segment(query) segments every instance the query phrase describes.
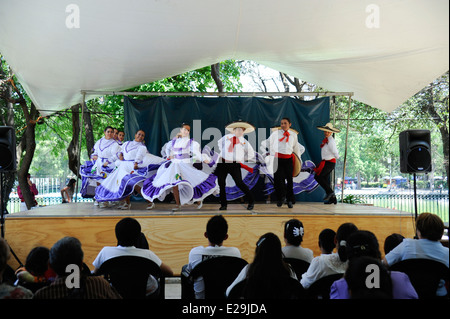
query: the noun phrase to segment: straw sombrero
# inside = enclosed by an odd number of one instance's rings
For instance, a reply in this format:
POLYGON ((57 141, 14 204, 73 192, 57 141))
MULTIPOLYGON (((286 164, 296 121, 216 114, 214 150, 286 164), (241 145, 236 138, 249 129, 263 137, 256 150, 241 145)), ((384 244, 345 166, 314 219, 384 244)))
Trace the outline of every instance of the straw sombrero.
POLYGON ((225 129, 231 132, 233 132, 234 129, 239 127, 244 129, 244 133, 249 133, 255 131, 255 127, 251 124, 247 122, 240 120, 228 124, 225 128, 225 129))
MULTIPOLYGON (((271 130, 273 132, 278 131, 276 130, 281 130, 281 127, 279 126, 274 126, 276 127, 272 127, 271 130)), ((296 133, 297 134, 298 134, 300 133, 296 130, 292 128, 290 128, 288 129, 296 133)))
POLYGON ((334 127, 333 127, 332 123, 328 122, 330 123, 328 123, 324 126, 317 126, 317 129, 324 131, 326 131, 334 133, 339 133, 340 131, 340 130, 334 127))

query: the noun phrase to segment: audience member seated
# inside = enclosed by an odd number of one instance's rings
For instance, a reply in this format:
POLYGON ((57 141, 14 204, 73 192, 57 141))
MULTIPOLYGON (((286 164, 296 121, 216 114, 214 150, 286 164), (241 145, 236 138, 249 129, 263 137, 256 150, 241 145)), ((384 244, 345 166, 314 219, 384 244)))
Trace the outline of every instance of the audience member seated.
POLYGON ((227 289, 226 294, 228 297, 234 286, 245 280, 246 282, 243 288, 241 295, 244 299, 278 299, 286 296, 283 286, 292 278, 297 279, 294 271, 283 261, 283 257, 281 249, 281 242, 277 235, 270 233, 266 233, 257 241, 254 259, 252 263, 245 266, 232 284, 227 289))
MULTIPOLYGON (((227 247, 223 246, 223 242, 228 238, 228 223, 222 215, 216 215, 209 220, 206 226, 206 232, 203 234, 208 241, 208 246, 199 246, 192 249, 189 254, 189 263, 182 268, 182 276, 188 277, 192 270, 201 262, 214 257, 223 256, 236 257, 241 258, 241 254, 238 248, 234 247, 227 247)), ((196 299, 205 299, 204 284, 203 277, 198 277, 194 282, 193 287, 196 299)))
POLYGON ((50 250, 46 247, 34 247, 30 252, 27 257, 24 267, 21 267, 16 270, 17 283, 29 289, 34 292, 43 287, 48 285, 53 282, 56 277, 56 273, 49 267, 49 254, 50 250))
POLYGON ((0 299, 31 299, 33 295, 32 291, 29 290, 21 286, 14 286, 5 282, 3 277, 6 269, 8 267, 7 263, 10 257, 10 250, 8 245, 4 239, 0 237, 0 299))
POLYGON ((386 267, 382 263, 380 259, 367 256, 361 256, 361 257, 350 259, 347 270, 345 274, 345 279, 340 279, 346 281, 348 293, 351 299, 393 299, 392 292, 392 282, 391 277, 386 267), (372 269, 376 268, 377 274, 376 284, 371 282, 370 286, 367 284, 368 276, 370 276, 370 270, 368 273, 367 269, 373 270, 372 269))
POLYGON ((284 232, 284 239, 286 246, 282 247, 282 251, 285 258, 291 258, 300 259, 310 263, 313 258, 313 253, 311 249, 300 247, 303 240, 304 232, 304 228, 302 222, 296 219, 291 219, 285 223, 284 232))
POLYGON ((56 272, 57 276, 54 282, 47 286, 38 290, 33 297, 33 299, 121 299, 121 297, 113 287, 103 278, 99 276, 84 276, 81 270, 83 266, 83 258, 84 254, 79 239, 72 237, 64 237, 54 244, 50 250, 49 257, 50 267, 56 272), (66 272, 67 266, 72 265, 78 266, 79 282, 76 282, 76 271, 66 272), (70 288, 67 282, 71 282, 75 286, 70 288))
POLYGON ((347 266, 346 241, 349 235, 358 230, 354 224, 350 223, 344 223, 338 228, 334 242, 338 253, 327 254, 323 254, 313 259, 306 273, 303 274, 300 282, 305 289, 307 289, 317 280, 326 276, 336 274, 344 274, 347 266))
MULTIPOLYGON (((443 246, 440 241, 444 231, 444 225, 441 219, 437 215, 429 213, 421 213, 416 220, 416 233, 419 240, 406 238, 396 247, 385 256, 384 261, 389 267, 400 261, 411 259, 431 259, 442 263, 447 267, 449 267, 449 248, 443 246)), ((440 283, 436 292, 436 296, 447 296, 447 292, 444 279, 440 283)))
POLYGON ((401 272, 393 271, 388 272, 386 267, 381 262, 381 254, 378 241, 375 235, 369 231, 356 231, 349 236, 347 240, 347 256, 349 261, 349 265, 343 278, 336 281, 331 285, 330 294, 330 299, 370 298, 391 299, 418 299, 418 296, 407 275, 401 272), (360 261, 361 257, 370 257, 376 267, 376 271, 380 275, 379 280, 380 288, 365 289, 366 281, 371 274, 363 269, 361 274, 361 267, 368 260, 360 261), (349 292, 356 293, 353 295, 349 292))
MULTIPOLYGON (((121 220, 116 224, 115 233, 117 240, 117 246, 108 246, 103 248, 96 257, 93 263, 94 267, 95 267, 93 273, 97 274, 100 267, 104 262, 112 258, 122 256, 135 256, 147 258, 156 263, 161 269, 162 273, 166 276, 173 276, 173 272, 169 266, 163 263, 157 255, 148 249, 137 248, 143 241, 141 236, 141 227, 138 221, 133 218, 128 217, 121 220)), ((147 289, 147 297, 158 290, 158 282, 154 277, 150 275, 148 280, 147 289)))
POLYGON ((322 230, 320 234, 319 233, 318 244, 319 248, 321 252, 321 254, 332 254, 334 249, 336 248, 335 240, 336 234, 334 230, 327 228, 323 230, 322 230))
POLYGON ((405 237, 400 234, 396 233, 394 233, 386 237, 384 244, 384 251, 385 255, 387 254, 393 249, 401 243, 405 237))

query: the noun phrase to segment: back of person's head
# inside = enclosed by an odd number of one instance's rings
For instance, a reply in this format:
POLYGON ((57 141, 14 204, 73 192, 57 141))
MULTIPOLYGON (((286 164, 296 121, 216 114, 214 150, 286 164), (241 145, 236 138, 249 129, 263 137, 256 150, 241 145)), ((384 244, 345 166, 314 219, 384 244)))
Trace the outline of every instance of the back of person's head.
POLYGON ((4 239, 0 237, 0 275, 2 275, 5 270, 7 266, 7 262, 9 258, 10 254, 10 250, 8 245, 4 239))
POLYGON ((73 179, 70 179, 67 185, 68 186, 72 188, 75 187, 76 181, 76 180, 72 178, 73 179))
POLYGON ((227 222, 223 216, 221 215, 216 215, 209 219, 209 220, 206 227, 206 235, 210 243, 214 244, 215 245, 221 245, 226 238, 227 238, 228 226, 227 222))
POLYGON ((358 230, 349 235, 346 242, 347 254, 347 258, 350 260, 358 257, 367 256, 381 260, 381 253, 379 249, 379 245, 378 241, 376 237, 372 232, 364 230, 358 230))
POLYGON ((136 246, 137 245, 141 235, 141 227, 138 221, 134 218, 126 217, 121 220, 116 224, 115 231, 116 237, 118 242, 117 244, 124 247, 136 246))
POLYGON ((338 250, 337 251, 339 255, 341 261, 343 262, 347 261, 346 245, 346 241, 349 235, 353 234, 352 233, 357 231, 359 229, 352 223, 343 223, 338 229, 336 233, 336 241, 338 250))
POLYGON ((304 228, 302 222, 296 219, 291 219, 285 223, 284 230, 284 237, 286 240, 288 244, 295 246, 299 246, 303 240, 304 232, 304 228))
POLYGON ((363 256, 358 258, 353 258, 349 260, 349 264, 344 276, 347 283, 351 299, 393 299, 392 290, 392 283, 390 274, 386 268, 379 259, 367 256, 363 256))
POLYGON ((48 269, 49 258, 49 254, 50 250, 46 247, 34 247, 29 253, 26 259, 25 266, 26 270, 35 276, 43 276, 48 269))
POLYGON ((49 261, 51 268, 55 271, 58 276, 65 276, 67 266, 73 264, 82 267, 84 254, 82 250, 81 243, 77 238, 71 237, 64 237, 55 243, 50 250, 49 255, 49 261))
POLYGON ((418 217, 416 221, 416 230, 420 232, 421 238, 423 238, 434 241, 438 241, 441 239, 444 232, 444 226, 443 222, 440 217, 436 215, 431 213, 425 212, 426 213, 421 213, 418 217))
POLYGON ((266 233, 257 241, 254 259, 252 263, 249 266, 247 274, 247 283, 244 289, 244 296, 247 298, 276 298, 280 293, 280 285, 283 279, 290 277, 290 270, 283 260, 282 248, 280 239, 273 233, 266 233))
POLYGON ((396 233, 394 233, 386 237, 384 244, 384 251, 385 255, 387 254, 393 249, 401 243, 405 237, 400 234, 396 233))
POLYGON ((336 246, 335 242, 336 232, 333 230, 328 228, 323 230, 322 230, 320 234, 319 235, 319 247, 323 247, 321 248, 327 253, 332 253, 332 252, 336 246))

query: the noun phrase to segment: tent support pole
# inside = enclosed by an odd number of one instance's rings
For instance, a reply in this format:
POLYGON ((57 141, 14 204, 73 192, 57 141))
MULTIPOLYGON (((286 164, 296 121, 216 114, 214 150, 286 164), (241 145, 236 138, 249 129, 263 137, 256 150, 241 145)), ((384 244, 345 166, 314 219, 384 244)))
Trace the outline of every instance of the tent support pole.
POLYGON ((84 119, 84 113, 86 102, 86 93, 82 91, 83 98, 82 102, 80 126, 79 141, 77 159, 77 173, 75 193, 75 202, 78 202, 78 184, 79 180, 78 175, 80 171, 81 162, 80 164, 81 153, 82 137, 83 136, 82 131, 83 133, 84 119))
POLYGON ((345 202, 344 201, 344 194, 345 182, 346 162, 347 156, 348 138, 349 128, 350 114, 352 99, 351 95, 349 95, 348 106, 347 122, 346 129, 345 148, 344 158, 343 169, 342 186, 341 203, 345 202))
MULTIPOLYGON (((335 127, 336 117, 336 96, 332 96, 331 99, 332 103, 333 117, 333 127, 335 127)), ((335 187, 335 183, 336 179, 335 168, 332 172, 331 177, 331 187, 334 191, 335 187)), ((333 136, 334 138, 334 134, 333 132, 333 136)))

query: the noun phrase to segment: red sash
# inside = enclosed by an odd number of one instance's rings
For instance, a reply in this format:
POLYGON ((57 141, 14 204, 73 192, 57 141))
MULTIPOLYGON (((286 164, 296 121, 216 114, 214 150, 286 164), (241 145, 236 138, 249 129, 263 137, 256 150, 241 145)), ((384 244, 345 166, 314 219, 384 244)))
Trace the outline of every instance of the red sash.
POLYGON ((275 157, 285 159, 291 158, 292 159, 293 167, 295 164, 295 156, 292 152, 292 154, 284 154, 276 152, 275 155, 275 157))
POLYGON ((334 157, 333 159, 325 161, 326 160, 322 160, 319 165, 319 166, 314 169, 314 170, 316 174, 316 175, 320 175, 322 170, 323 170, 323 168, 325 164, 325 162, 329 162, 336 163, 336 159, 334 157))

